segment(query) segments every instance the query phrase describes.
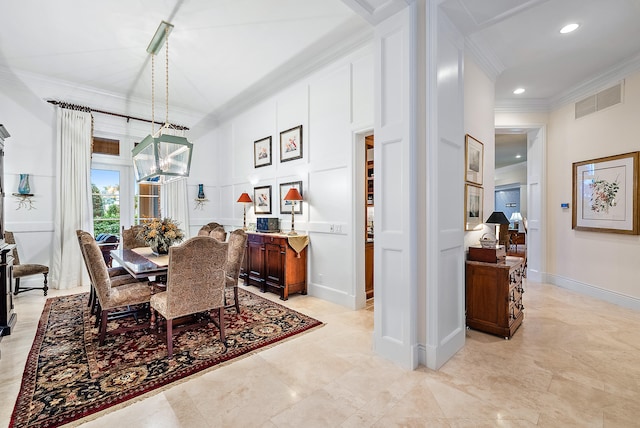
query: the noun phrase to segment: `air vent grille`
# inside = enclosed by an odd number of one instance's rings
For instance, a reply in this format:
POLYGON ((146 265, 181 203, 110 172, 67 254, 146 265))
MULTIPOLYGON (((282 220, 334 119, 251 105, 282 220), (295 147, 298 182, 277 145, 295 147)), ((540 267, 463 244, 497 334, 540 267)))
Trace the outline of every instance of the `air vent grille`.
POLYGON ((617 85, 601 91, 594 95, 588 97, 575 103, 575 118, 577 119, 587 115, 607 108, 622 102, 622 83, 617 84, 617 85))

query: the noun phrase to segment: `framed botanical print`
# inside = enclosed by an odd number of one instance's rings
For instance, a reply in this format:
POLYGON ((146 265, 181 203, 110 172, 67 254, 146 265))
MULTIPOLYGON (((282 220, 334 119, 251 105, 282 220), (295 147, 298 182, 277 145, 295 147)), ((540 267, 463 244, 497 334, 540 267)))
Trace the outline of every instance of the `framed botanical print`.
POLYGON ((254 210, 255 214, 272 214, 272 209, 271 186, 262 186, 260 187, 255 187, 253 200, 254 204, 254 210))
POLYGON ((474 230, 483 223, 483 188, 479 186, 469 184, 465 184, 465 231, 469 231, 474 230))
POLYGON ((283 162, 302 158, 303 154, 302 129, 302 125, 289 129, 280 133, 280 161, 283 162))
POLYGON ((465 135, 465 163, 466 167, 465 178, 467 182, 479 185, 483 185, 483 164, 484 148, 482 143, 468 134, 465 135))
MULTIPOLYGON (((292 209, 293 201, 285 201, 284 198, 289 190, 293 187, 297 189, 301 196, 303 196, 302 187, 302 181, 297 181, 293 182, 281 183, 279 188, 280 196, 280 214, 290 214, 292 209)), ((302 201, 298 201, 295 206, 294 214, 302 214, 302 201)))
POLYGON ((254 168, 256 168, 271 165, 272 163, 272 140, 271 136, 258 140, 254 142, 254 168))
POLYGON ((638 212, 639 180, 638 164, 640 157, 640 152, 629 153, 573 163, 573 193, 572 228, 576 230, 629 234, 640 234, 638 212))

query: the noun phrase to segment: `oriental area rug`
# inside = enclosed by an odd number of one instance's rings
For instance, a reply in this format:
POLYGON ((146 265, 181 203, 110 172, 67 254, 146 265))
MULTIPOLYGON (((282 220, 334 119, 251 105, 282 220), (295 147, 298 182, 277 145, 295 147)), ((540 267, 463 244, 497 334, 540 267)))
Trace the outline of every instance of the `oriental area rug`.
MULTIPOLYGON (((218 329, 211 324, 174 334, 174 357, 168 360, 166 343, 147 328, 118 335, 107 335, 104 346, 98 346, 98 330, 94 327, 95 317, 91 315, 87 305, 88 293, 52 298, 46 301, 34 342, 27 360, 20 389, 9 427, 54 427, 82 419, 127 401, 186 378, 191 375, 285 339, 322 324, 317 320, 239 288, 241 314, 236 314, 234 307, 225 312, 226 353, 219 339, 218 329)), ((109 330, 116 328, 116 323, 120 325, 136 323, 132 317, 109 321, 109 330)))

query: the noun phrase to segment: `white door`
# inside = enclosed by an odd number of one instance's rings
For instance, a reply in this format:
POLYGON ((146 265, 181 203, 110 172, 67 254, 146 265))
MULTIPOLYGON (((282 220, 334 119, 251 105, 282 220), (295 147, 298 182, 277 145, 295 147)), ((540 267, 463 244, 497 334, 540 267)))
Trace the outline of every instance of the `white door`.
POLYGON ((528 212, 526 241, 527 249, 527 279, 538 282, 542 281, 542 273, 544 270, 544 263, 542 249, 545 245, 543 225, 544 201, 544 135, 545 127, 530 130, 527 134, 527 212, 528 212))

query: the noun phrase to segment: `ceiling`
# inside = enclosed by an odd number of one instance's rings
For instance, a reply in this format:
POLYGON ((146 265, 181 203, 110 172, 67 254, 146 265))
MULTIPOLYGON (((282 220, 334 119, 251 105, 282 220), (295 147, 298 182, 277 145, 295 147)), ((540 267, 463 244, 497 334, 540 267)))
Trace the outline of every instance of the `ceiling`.
MULTIPOLYGON (((172 22, 175 27, 170 36, 169 69, 171 110, 190 111, 203 118, 218 119, 239 111, 260 96, 268 95, 310 72, 316 67, 372 38, 372 26, 413 0, 112 0, 100 2, 81 0, 22 0, 2 3, 3 24, 0 28, 0 69, 15 76, 26 74, 69 83, 64 91, 50 95, 99 108, 110 96, 149 106, 151 87, 151 67, 146 48, 161 20, 172 22), (93 88, 99 96, 83 99, 76 87, 93 88)), ((584 87, 640 67, 640 0, 444 0, 441 7, 464 35, 467 46, 487 73, 495 80, 497 108, 518 105, 547 110, 560 102, 574 101, 584 87), (581 23, 581 27, 570 35, 559 35, 559 28, 569 22, 581 23), (511 92, 519 85, 527 91, 518 97, 511 92)), ((156 103, 164 107, 164 51, 156 60, 156 103)), ((163 109, 156 106, 156 115, 162 117, 163 109)))

